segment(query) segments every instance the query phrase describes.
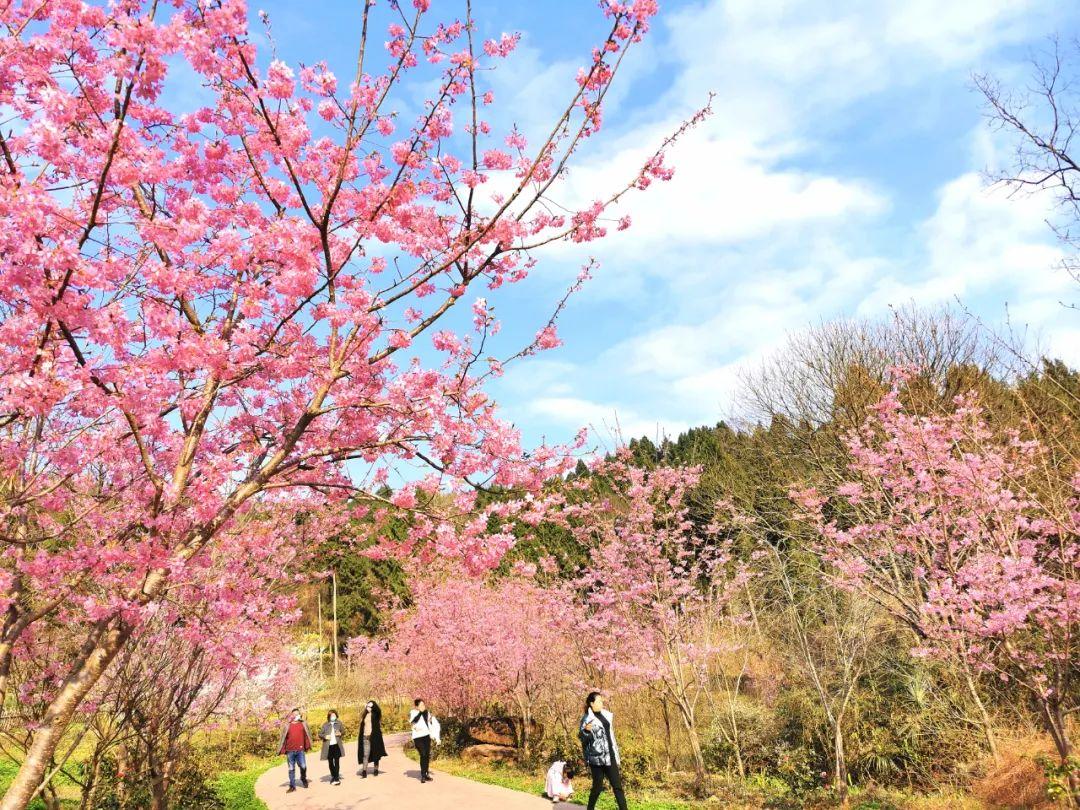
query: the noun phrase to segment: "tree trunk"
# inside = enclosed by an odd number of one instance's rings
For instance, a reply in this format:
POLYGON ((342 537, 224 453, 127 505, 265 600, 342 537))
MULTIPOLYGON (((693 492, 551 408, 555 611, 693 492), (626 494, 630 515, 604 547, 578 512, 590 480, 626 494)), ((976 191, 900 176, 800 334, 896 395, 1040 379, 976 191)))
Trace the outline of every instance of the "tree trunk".
POLYGON ((728 704, 729 706, 729 721, 731 725, 732 736, 731 739, 734 752, 736 759, 737 770, 740 778, 745 779, 746 775, 745 766, 741 753, 741 742, 739 736, 739 732, 737 718, 735 712, 735 702, 733 697, 729 696, 728 704))
POLYGON ((100 770, 100 763, 101 759, 100 744, 94 750, 81 792, 79 810, 91 810, 93 806, 93 796, 100 770))
POLYGON ((160 755, 156 752, 154 742, 148 742, 148 760, 150 775, 151 799, 151 810, 168 810, 169 804, 169 792, 171 785, 171 779, 176 763, 176 750, 171 739, 164 743, 160 755))
POLYGON ((530 741, 529 732, 531 717, 530 709, 526 706, 522 713, 523 726, 522 727, 522 745, 523 759, 529 761, 529 755, 530 741))
POLYGON ((707 779, 702 750, 697 730, 695 725, 688 727, 688 734, 698 785, 704 791, 707 779))
POLYGON ((151 806, 150 810, 168 810, 168 777, 164 770, 161 772, 155 772, 151 774, 151 806))
POLYGON ((67 678, 45 713, 41 726, 35 731, 32 743, 8 790, 0 801, 0 810, 25 810, 39 786, 76 710, 131 634, 131 630, 123 626, 117 626, 111 620, 99 623, 83 647, 75 668, 67 678))
POLYGON ((154 742, 149 742, 146 747, 147 770, 149 775, 150 797, 151 801, 150 810, 167 810, 167 802, 164 788, 164 774, 154 750, 154 742))
POLYGON ((335 684, 338 680, 339 674, 338 635, 337 589, 337 584, 336 569, 332 573, 332 601, 333 623, 333 646, 334 676, 335 684))
POLYGON ((693 707, 680 699, 679 704, 680 712, 683 718, 691 750, 696 775, 699 788, 704 790, 707 778, 703 755, 697 728, 693 707))
POLYGON ((317 622, 319 642, 319 660, 320 678, 325 678, 324 657, 324 648, 323 644, 324 640, 322 600, 321 582, 317 592, 318 605, 317 622))
POLYGON ((841 722, 837 719, 833 728, 834 744, 835 774, 834 785, 842 802, 846 807, 848 788, 848 775, 846 767, 846 759, 841 722))
POLYGON ((748 605, 755 634, 760 641, 766 641, 765 637, 760 627, 757 610, 749 582, 744 585, 748 605))
POLYGON ((127 797, 127 778, 130 766, 130 760, 128 748, 126 744, 121 744, 117 751, 116 789, 119 806, 124 807, 127 797))
POLYGON ((14 643, 19 634, 20 602, 24 587, 22 578, 17 576, 13 585, 7 596, 12 600, 5 612, 4 620, 0 632, 0 717, 6 704, 6 697, 12 663, 14 643))
POLYGON ((662 711, 665 729, 665 750, 667 761, 668 771, 673 770, 672 740, 670 716, 668 706, 666 699, 661 698, 662 711))
POLYGON ((1072 807, 1080 808, 1080 779, 1070 760, 1074 748, 1068 733, 1066 718, 1059 701, 1043 699, 1040 706, 1046 727, 1051 736, 1058 754, 1060 763, 1065 770, 1069 794, 1068 802, 1072 807))
POLYGON ((6 642, 0 643, 0 717, 3 713, 3 708, 6 704, 6 697, 12 660, 13 644, 6 642))
POLYGON ((988 711, 978 692, 976 685, 966 662, 962 667, 966 685, 980 718, 980 722, 992 757, 996 760, 999 756, 999 751, 990 716, 988 711))
POLYGON ((50 783, 42 791, 40 795, 45 806, 46 810, 61 810, 61 804, 54 785, 50 783))

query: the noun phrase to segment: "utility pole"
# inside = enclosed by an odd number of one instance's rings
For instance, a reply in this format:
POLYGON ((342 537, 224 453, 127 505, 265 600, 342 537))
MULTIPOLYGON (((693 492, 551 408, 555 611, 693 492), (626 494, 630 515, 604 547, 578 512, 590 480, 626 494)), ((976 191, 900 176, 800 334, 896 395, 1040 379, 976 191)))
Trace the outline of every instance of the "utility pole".
POLYGON ((321 583, 318 589, 318 630, 319 644, 318 651, 320 674, 320 678, 325 678, 324 661, 323 663, 324 653, 324 648, 323 644, 324 640, 322 612, 322 600, 321 583))
POLYGON ((334 678, 336 683, 338 679, 339 671, 338 636, 337 594, 337 585, 336 568, 332 572, 332 601, 333 623, 333 644, 334 678))

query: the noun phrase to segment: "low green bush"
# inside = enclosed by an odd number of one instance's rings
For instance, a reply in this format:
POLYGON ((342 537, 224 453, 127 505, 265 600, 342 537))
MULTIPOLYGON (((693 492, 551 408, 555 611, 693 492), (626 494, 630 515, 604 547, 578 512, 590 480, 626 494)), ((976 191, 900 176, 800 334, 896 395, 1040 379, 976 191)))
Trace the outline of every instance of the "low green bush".
MULTIPOLYGON (((94 806, 100 810, 139 810, 151 806, 151 784, 144 772, 135 772, 130 777, 122 779, 118 777, 116 760, 110 756, 102 760, 94 793, 94 806)), ((187 810, 225 810, 225 806, 214 789, 197 757, 192 754, 181 758, 175 768, 168 789, 168 802, 170 807, 181 807, 187 810)))
MULTIPOLYGON (((18 768, 14 762, 8 761, 0 761, 0 797, 4 794, 13 780, 17 772, 18 768)), ((29 806, 28 810, 46 810, 46 805, 40 798, 36 798, 29 806)))
POLYGON ((274 764, 273 759, 252 764, 244 770, 222 773, 213 781, 212 786, 224 809, 229 810, 268 810, 266 804, 256 797, 254 789, 257 779, 270 767, 274 764))

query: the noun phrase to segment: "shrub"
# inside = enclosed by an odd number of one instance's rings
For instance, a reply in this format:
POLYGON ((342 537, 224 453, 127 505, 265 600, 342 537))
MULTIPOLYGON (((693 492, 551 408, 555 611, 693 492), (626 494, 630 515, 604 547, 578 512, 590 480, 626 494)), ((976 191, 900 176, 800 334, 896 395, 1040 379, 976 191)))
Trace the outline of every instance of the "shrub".
MULTIPOLYGON (((100 810, 143 810, 151 805, 151 783, 145 771, 133 771, 122 779, 118 776, 116 759, 107 757, 102 760, 97 786, 94 793, 94 806, 100 810)), ((177 763, 168 791, 168 805, 186 810, 230 810, 205 776, 206 772, 193 755, 187 755, 177 763)))
POLYGON ((775 769, 777 777, 790 787, 793 793, 801 795, 817 788, 822 784, 823 779, 816 752, 806 746, 792 746, 786 743, 781 743, 778 748, 775 769))
POLYGON ((467 729, 467 722, 451 716, 440 718, 441 730, 440 745, 432 747, 432 758, 459 756, 462 750, 470 744, 470 739, 467 729))
POLYGON ((658 751, 635 736, 619 737, 620 769, 624 782, 630 789, 637 789, 648 785, 656 774, 661 770, 658 751))
MULTIPOLYGON (((739 746, 745 770, 749 774, 769 769, 775 761, 781 730, 775 713, 766 706, 754 699, 742 698, 735 704, 734 716, 739 732, 739 746)), ((726 716, 715 721, 703 749, 706 765, 712 770, 737 770, 737 759, 735 749, 721 729, 730 729, 730 718, 726 716)))
POLYGON ((265 772, 271 762, 264 762, 253 765, 242 771, 223 773, 214 780, 213 787, 217 796, 227 810, 267 810, 266 804, 256 797, 254 791, 255 783, 260 775, 265 772))

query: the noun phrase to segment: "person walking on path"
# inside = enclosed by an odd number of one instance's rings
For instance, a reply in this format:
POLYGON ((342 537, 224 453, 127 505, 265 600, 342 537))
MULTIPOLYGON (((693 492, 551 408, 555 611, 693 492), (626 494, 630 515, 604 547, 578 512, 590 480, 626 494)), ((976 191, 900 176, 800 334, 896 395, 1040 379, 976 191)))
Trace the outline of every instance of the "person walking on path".
POLYGON ((328 712, 327 721, 320 729, 319 737, 322 742, 320 761, 328 761, 332 785, 340 785, 340 760, 343 753, 343 743, 345 732, 344 725, 340 722, 336 710, 332 709, 328 712))
POLYGON ((360 738, 358 742, 358 761, 362 769, 360 773, 362 778, 366 778, 368 762, 372 762, 374 766, 373 776, 379 776, 379 761, 387 755, 381 727, 381 707, 373 700, 367 702, 362 712, 360 723, 360 738))
POLYGON ((432 780, 429 770, 430 757, 432 742, 436 745, 440 744, 441 727, 436 717, 428 711, 425 702, 418 697, 414 702, 414 709, 410 711, 411 734, 413 743, 419 753, 420 761, 420 778, 421 784, 432 780))
POLYGON ((610 784, 619 810, 627 810, 619 768, 620 757, 613 725, 613 714, 605 709, 602 694, 592 691, 587 697, 584 714, 579 725, 579 738, 582 744, 584 758, 590 769, 592 777, 592 784, 588 804, 588 810, 595 810, 596 804, 603 789, 605 777, 610 784))
POLYGON ((308 788, 306 757, 306 752, 311 750, 312 742, 310 731, 299 708, 294 708, 283 727, 279 747, 279 754, 284 754, 287 758, 289 778, 289 788, 287 792, 293 793, 296 789, 295 770, 299 766, 302 786, 308 788))

